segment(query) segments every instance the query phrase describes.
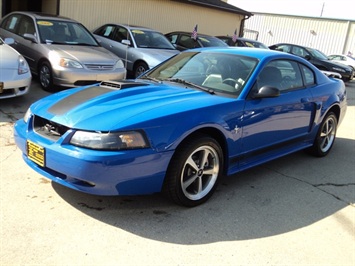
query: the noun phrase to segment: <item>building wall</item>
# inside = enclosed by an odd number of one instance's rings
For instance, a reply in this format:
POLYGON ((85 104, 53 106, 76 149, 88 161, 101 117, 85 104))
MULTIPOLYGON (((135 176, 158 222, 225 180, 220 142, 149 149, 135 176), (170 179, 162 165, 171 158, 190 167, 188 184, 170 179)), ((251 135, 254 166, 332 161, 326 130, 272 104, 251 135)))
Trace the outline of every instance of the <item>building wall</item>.
MULTIPOLYGON (((246 21, 245 28, 258 31, 259 33, 258 40, 269 46, 278 43, 283 42, 292 43, 315 48, 320 50, 326 54, 337 53, 343 53, 347 54, 349 51, 355 54, 355 21, 341 20, 321 18, 292 16, 273 14, 268 14, 256 13, 246 21)), ((252 37, 254 36, 249 36, 247 31, 243 37, 252 37)))
POLYGON ((56 14, 57 2, 57 1, 61 1, 59 0, 42 0, 42 11, 43 13, 56 14))
POLYGON ((244 16, 194 5, 181 3, 169 0, 102 0, 98 1, 94 0, 60 0, 60 14, 78 20, 91 30, 107 22, 113 22, 144 26, 156 29, 164 33, 177 30, 192 31, 195 25, 198 24, 198 32, 213 35, 218 35, 227 34, 232 35, 235 29, 239 29, 241 21, 244 16))

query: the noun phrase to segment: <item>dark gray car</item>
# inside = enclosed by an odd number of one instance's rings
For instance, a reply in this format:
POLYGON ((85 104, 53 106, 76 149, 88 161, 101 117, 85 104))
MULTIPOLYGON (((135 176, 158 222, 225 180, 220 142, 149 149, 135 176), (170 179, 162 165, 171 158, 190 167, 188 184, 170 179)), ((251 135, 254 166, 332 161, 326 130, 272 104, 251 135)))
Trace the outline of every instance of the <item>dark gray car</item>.
POLYGON ((344 81, 349 81, 353 79, 354 75, 354 71, 351 67, 331 61, 324 53, 316 49, 299 45, 286 43, 278 43, 268 47, 272 50, 275 50, 292 54, 299 56, 309 61, 319 69, 325 71, 329 71, 339 73, 344 81))
POLYGON ((155 30, 149 28, 138 26, 130 26, 122 24, 105 24, 93 31, 94 35, 101 45, 121 58, 125 63, 126 69, 131 73, 134 78, 139 76, 147 70, 154 67, 160 63, 179 53, 179 52, 168 40, 163 34, 155 30))
POLYGON ((0 37, 5 38, 12 37, 15 41, 12 47, 25 57, 30 67, 32 73, 39 76, 40 84, 44 90, 52 90, 55 85, 70 87, 92 84, 103 80, 122 79, 127 75, 122 60, 115 55, 99 45, 94 37, 83 25, 76 21, 68 18, 58 16, 29 12, 13 12, 4 17, 1 21, 0 26, 0 37))

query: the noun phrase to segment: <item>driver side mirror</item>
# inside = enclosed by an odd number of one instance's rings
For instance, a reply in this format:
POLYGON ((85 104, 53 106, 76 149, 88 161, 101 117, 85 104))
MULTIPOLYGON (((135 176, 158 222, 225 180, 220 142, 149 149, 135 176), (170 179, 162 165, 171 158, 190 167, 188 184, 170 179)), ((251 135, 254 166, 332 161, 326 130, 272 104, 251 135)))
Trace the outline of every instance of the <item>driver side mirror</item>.
POLYGON ((123 40, 122 39, 121 43, 128 46, 131 46, 131 41, 127 39, 123 40))
POLYGON ((36 38, 33 34, 25 33, 23 36, 23 38, 30 41, 34 43, 38 43, 36 38))
POLYGON ((262 87, 254 94, 253 94, 252 98, 256 99, 267 98, 271 98, 278 97, 280 94, 280 90, 275 87, 269 86, 267 85, 262 87))

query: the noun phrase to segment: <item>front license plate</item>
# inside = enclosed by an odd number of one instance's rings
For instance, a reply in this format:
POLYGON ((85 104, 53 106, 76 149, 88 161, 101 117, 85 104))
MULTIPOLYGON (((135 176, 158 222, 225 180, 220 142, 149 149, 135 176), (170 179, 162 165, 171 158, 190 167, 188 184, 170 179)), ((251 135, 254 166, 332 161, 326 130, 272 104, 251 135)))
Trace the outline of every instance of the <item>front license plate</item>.
POLYGON ((0 82, 0 94, 3 93, 4 83, 2 82, 0 82))
POLYGON ((39 165, 43 167, 45 166, 45 150, 43 147, 28 140, 27 141, 27 155, 29 159, 33 161, 39 165))

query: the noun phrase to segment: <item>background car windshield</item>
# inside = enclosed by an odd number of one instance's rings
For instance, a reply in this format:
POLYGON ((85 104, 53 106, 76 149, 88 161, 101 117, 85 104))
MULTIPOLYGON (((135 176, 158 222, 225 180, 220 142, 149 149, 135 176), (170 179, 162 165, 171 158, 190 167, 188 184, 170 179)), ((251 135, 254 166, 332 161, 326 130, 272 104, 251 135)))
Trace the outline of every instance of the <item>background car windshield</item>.
POLYGON ((228 45, 221 40, 216 38, 210 38, 206 36, 200 36, 198 38, 202 44, 203 47, 227 47, 228 45))
POLYGON ((164 35, 158 32, 151 31, 137 30, 132 30, 132 34, 138 48, 144 48, 165 49, 170 49, 175 50, 175 47, 168 41, 164 35))
POLYGON ((255 58, 229 54, 202 52, 185 52, 174 57, 148 73, 148 76, 152 78, 161 80, 178 79, 186 81, 211 89, 216 92, 222 92, 235 95, 238 95, 242 90, 258 62, 255 58))
POLYGON ((43 21, 39 20, 37 23, 39 30, 41 41, 43 43, 68 44, 78 44, 82 45, 99 46, 95 39, 90 33, 89 31, 84 28, 81 24, 77 23, 62 21, 48 21, 50 20, 43 21))
POLYGON ((314 49, 308 49, 309 52, 316 58, 322 60, 328 60, 328 58, 325 54, 318 50, 314 49))

